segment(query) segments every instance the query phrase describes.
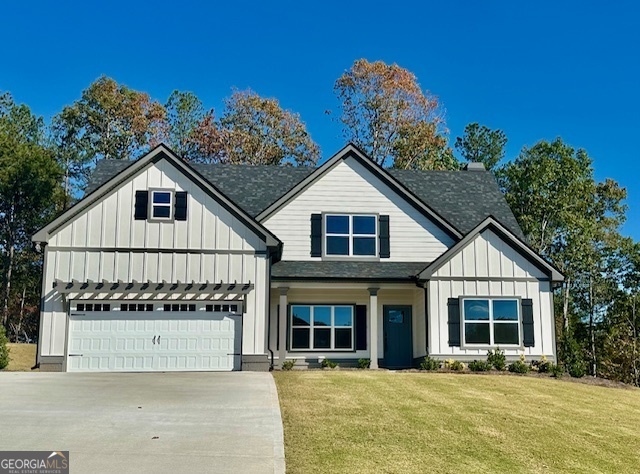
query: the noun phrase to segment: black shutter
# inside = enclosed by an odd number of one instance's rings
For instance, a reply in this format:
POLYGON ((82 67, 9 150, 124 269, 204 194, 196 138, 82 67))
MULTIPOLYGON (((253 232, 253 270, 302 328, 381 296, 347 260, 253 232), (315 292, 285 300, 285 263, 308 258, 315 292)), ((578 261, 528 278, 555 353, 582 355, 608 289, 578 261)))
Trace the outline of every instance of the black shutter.
POLYGON ((322 214, 311 214, 311 257, 322 257, 322 214))
POLYGON ((175 220, 182 221, 187 220, 187 192, 175 192, 175 207, 174 216, 175 220))
POLYGON ((277 310, 276 315, 277 313, 276 322, 276 350, 279 351, 280 349, 280 305, 277 305, 277 310))
POLYGON ((355 309, 355 350, 367 350, 367 305, 357 305, 355 309))
POLYGON ((390 258, 390 249, 389 226, 389 215, 379 215, 379 258, 390 258))
POLYGON ((149 191, 136 191, 135 195, 134 218, 136 220, 146 220, 148 212, 148 199, 149 191))
POLYGON ((459 298, 448 298, 448 318, 449 340, 448 342, 449 346, 461 346, 460 337, 460 327, 461 323, 459 298))
POLYGON ((533 303, 532 299, 523 299, 521 303, 522 309, 523 335, 523 343, 525 347, 531 347, 535 345, 534 332, 533 307, 533 303))

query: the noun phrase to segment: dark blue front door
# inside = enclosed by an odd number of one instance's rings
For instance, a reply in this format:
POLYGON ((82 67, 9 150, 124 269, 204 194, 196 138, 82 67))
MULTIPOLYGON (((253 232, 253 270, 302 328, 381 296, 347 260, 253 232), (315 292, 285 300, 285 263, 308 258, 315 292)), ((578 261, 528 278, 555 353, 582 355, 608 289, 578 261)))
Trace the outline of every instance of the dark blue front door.
POLYGON ((412 339, 412 315, 411 306, 384 306, 383 310, 384 332, 384 367, 393 369, 410 368, 413 362, 412 339))

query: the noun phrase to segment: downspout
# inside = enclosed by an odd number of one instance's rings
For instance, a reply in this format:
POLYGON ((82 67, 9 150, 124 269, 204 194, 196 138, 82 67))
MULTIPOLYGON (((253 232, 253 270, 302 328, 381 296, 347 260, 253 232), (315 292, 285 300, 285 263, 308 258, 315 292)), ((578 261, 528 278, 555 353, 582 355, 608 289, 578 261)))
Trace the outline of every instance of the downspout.
POLYGON ((38 328, 38 335, 36 345, 36 357, 35 364, 30 370, 40 369, 40 344, 42 333, 42 324, 44 308, 45 298, 45 279, 47 260, 46 256, 47 254, 46 243, 36 242, 36 250, 42 252, 42 259, 43 259, 41 275, 41 284, 40 307, 40 312, 38 328))
POLYGON ((270 354, 270 363, 269 370, 272 371, 274 370, 274 353, 271 347, 271 341, 270 337, 271 331, 271 278, 272 260, 272 256, 270 253, 268 263, 269 265, 268 274, 266 306, 267 314, 267 348, 270 354))

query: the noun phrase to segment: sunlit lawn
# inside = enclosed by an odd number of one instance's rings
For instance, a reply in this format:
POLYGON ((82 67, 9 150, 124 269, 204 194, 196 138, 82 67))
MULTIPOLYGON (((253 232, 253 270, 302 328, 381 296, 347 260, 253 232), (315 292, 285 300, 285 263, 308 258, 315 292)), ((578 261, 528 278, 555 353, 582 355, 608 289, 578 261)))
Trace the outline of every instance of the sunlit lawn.
POLYGON ((9 354, 10 360, 8 367, 4 370, 9 371, 30 371, 35 364, 36 344, 22 344, 10 343, 6 345, 11 349, 9 354))
POLYGON ((499 375, 476 375, 378 372, 370 371, 292 371, 274 373, 283 414, 287 471, 293 473, 466 473, 575 472, 631 473, 640 472, 640 390, 609 388, 542 378, 499 375))

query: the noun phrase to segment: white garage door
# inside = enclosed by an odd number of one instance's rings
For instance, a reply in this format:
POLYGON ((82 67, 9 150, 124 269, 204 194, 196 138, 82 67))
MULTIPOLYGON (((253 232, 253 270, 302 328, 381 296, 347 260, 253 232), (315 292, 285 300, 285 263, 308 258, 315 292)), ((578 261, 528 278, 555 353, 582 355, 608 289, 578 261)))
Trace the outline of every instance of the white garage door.
POLYGON ((140 302, 115 303, 76 301, 71 303, 68 343, 67 371, 228 371, 240 369, 241 351, 241 307, 239 303, 188 303, 140 302))

